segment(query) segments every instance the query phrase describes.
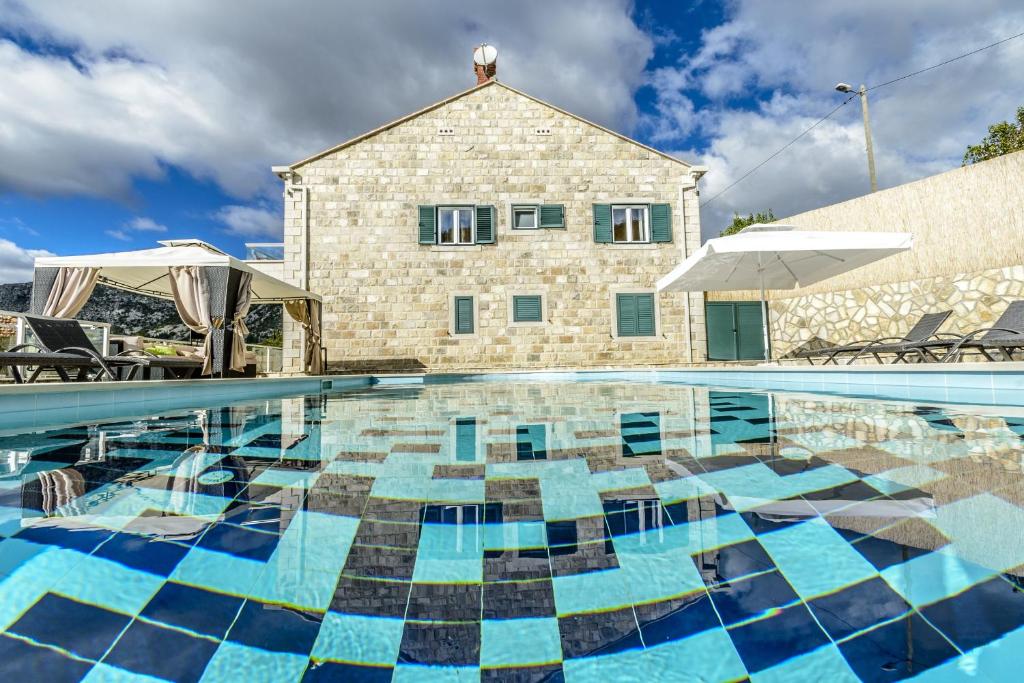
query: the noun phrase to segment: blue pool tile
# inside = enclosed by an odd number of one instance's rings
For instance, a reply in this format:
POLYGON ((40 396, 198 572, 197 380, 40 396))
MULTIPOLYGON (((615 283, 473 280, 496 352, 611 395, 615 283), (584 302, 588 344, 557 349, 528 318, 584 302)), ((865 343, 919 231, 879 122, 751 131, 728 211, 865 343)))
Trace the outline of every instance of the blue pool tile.
POLYGON ((82 679, 83 683, 160 683, 163 679, 132 672, 116 667, 102 663, 98 663, 90 670, 84 679, 82 679))
POLYGON ((830 642, 805 605, 797 604, 777 611, 769 617, 741 624, 729 629, 729 635, 748 670, 752 673, 775 666, 793 656, 811 651, 830 642))
POLYGON ((706 584, 729 581, 776 568, 774 563, 757 540, 750 540, 717 548, 712 552, 695 554, 691 558, 702 575, 706 584))
POLYGON ((241 673, 250 681, 288 681, 299 680, 306 668, 308 661, 307 656, 278 652, 270 652, 261 648, 249 647, 231 642, 222 642, 208 663, 202 678, 203 683, 233 683, 239 680, 241 673))
POLYGON ((624 573, 620 568, 588 572, 568 576, 554 577, 553 584, 556 604, 559 615, 610 610, 630 605, 633 601, 629 593, 624 573))
POLYGON ((843 639, 859 631, 896 618, 906 614, 910 609, 909 604, 880 578, 873 578, 834 593, 817 598, 809 603, 812 612, 829 635, 835 640, 843 639))
POLYGON ((396 662, 404 628, 404 620, 398 618, 374 617, 328 612, 324 617, 323 623, 312 650, 311 657, 318 662, 330 661, 337 662, 346 662, 378 667, 390 667, 396 662))
POLYGON ((875 568, 869 563, 823 520, 813 519, 769 534, 760 535, 758 539, 787 579, 801 597, 808 599, 844 588, 876 575, 875 568))
POLYGON ((321 625, 322 614, 291 609, 280 605, 263 603, 247 599, 225 639, 239 644, 276 652, 298 654, 307 658, 312 649, 321 625))
POLYGON ((173 582, 167 582, 141 611, 140 616, 152 620, 216 638, 222 638, 235 618, 243 602, 241 598, 196 588, 173 582))
POLYGON ((116 534, 96 549, 93 556, 104 558, 134 569, 164 576, 168 576, 189 551, 189 547, 173 543, 160 541, 147 537, 122 532, 116 534))
POLYGON ((784 577, 777 571, 773 570, 744 578, 709 586, 709 592, 720 617, 726 626, 740 622, 767 616, 775 611, 798 601, 798 597, 784 577))
POLYGON ((392 667, 369 666, 329 661, 311 661, 302 679, 303 683, 390 683, 395 675, 392 667))
POLYGON ((250 529, 230 524, 216 524, 209 528, 199 541, 197 547, 207 550, 225 553, 241 558, 264 562, 272 555, 280 539, 279 535, 250 529))
POLYGON ((182 632, 135 620, 123 634, 103 660, 105 664, 141 674, 183 683, 198 681, 218 645, 215 640, 187 635, 182 632))
POLYGON ((682 640, 697 633, 714 628, 719 628, 722 624, 712 604, 712 600, 707 591, 699 591, 683 597, 661 602, 634 605, 634 614, 640 628, 644 644, 648 647, 673 641, 682 640))
POLYGON ((103 607, 127 614, 135 615, 150 599, 164 582, 163 577, 123 566, 119 563, 100 558, 88 556, 74 566, 74 570, 67 573, 53 586, 53 592, 83 602, 103 607))
POLYGON ((521 665, 532 665, 559 662, 562 658, 561 643, 558 620, 553 618, 484 620, 481 625, 481 667, 507 667, 521 665))
POLYGON ((7 630, 11 633, 29 638, 39 643, 55 646, 83 658, 98 660, 132 619, 128 616, 47 593, 7 630))
POLYGON ((401 664, 394 668, 393 683, 463 683, 467 681, 480 681, 480 669, 472 666, 450 666, 401 664))
POLYGON ((415 581, 428 583, 481 582, 483 577, 483 536, 482 525, 459 526, 444 524, 424 524, 421 532, 420 543, 413 575, 415 581))
POLYGON ((112 535, 112 531, 100 528, 91 528, 87 526, 80 526, 73 523, 48 522, 44 524, 35 524, 18 532, 13 538, 42 545, 53 546, 76 550, 88 554, 112 535))
POLYGON ((1005 635, 1024 627, 1024 595, 1020 588, 1000 576, 975 585, 963 592, 932 604, 922 610, 922 614, 961 650, 965 652, 999 639, 1005 635))
POLYGON ((960 558, 1001 571, 1008 571, 1024 563, 1024 540, 1021 533, 1006 534, 1001 536, 998 543, 992 543, 990 534, 978 532, 989 527, 995 533, 994 523, 1009 529, 1024 529, 1024 509, 988 492, 958 500, 938 508, 934 524, 953 544, 960 558))
POLYGON ((751 677, 752 683, 789 683, 793 681, 827 681, 831 683, 858 683, 862 680, 852 671, 840 652, 834 645, 828 645, 807 653, 796 656, 770 668, 754 673, 751 677))
POLYGON ((544 548, 547 544, 547 536, 544 522, 508 522, 484 525, 484 550, 532 548, 544 548))
POLYGON ((893 565, 881 572, 882 578, 911 604, 919 608, 962 592, 993 577, 995 572, 984 567, 962 560, 946 548, 916 557, 904 563, 893 565))
POLYGON ((903 679, 936 666, 959 655, 956 649, 937 631, 915 612, 902 618, 861 633, 840 643, 839 647, 851 668, 864 680, 886 681, 903 679))
POLYGON ((747 672, 724 629, 712 629, 685 639, 639 650, 631 650, 603 656, 566 660, 563 664, 564 675, 567 683, 598 681, 614 681, 645 680, 672 683, 691 683, 695 681, 737 681, 746 677, 747 672))
POLYGON ((241 558, 200 548, 193 548, 178 565, 169 578, 175 581, 231 595, 246 596, 266 568, 266 563, 241 558))
POLYGON ((9 680, 26 681, 45 681, 49 683, 73 683, 78 681, 94 666, 92 662, 66 656, 50 648, 33 645, 25 641, 0 633, 0 660, 4 677, 9 680))

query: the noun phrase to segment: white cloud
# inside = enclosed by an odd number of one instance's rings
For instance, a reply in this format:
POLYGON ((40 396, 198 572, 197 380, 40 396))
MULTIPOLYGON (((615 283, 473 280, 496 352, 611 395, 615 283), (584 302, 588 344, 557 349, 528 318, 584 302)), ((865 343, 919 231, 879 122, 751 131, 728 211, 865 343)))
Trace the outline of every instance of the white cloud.
POLYGON ((419 3, 317 3, 300 11, 276 0, 252 0, 241 13, 236 4, 190 0, 165 3, 127 3, 115 1, 29 3, 21 0, 0 0, 0 26, 44 44, 56 43, 74 52, 75 63, 58 54, 33 54, 9 41, 0 42, 0 189, 40 195, 83 194, 122 198, 129 194, 133 178, 160 178, 168 164, 182 167, 198 178, 211 179, 238 198, 272 197, 281 187, 268 166, 294 161, 473 85, 470 50, 482 40, 499 46, 499 78, 599 122, 627 131, 637 118, 633 96, 653 47, 652 39, 633 24, 629 0, 587 0, 556 4, 544 0, 470 5, 454 0, 419 3))
POLYGON ((136 217, 127 223, 126 227, 136 231, 149 232, 155 232, 162 233, 167 232, 168 228, 148 217, 136 217))
POLYGON ((283 231, 283 219, 279 209, 238 205, 229 205, 223 207, 215 213, 214 217, 223 224, 227 233, 247 238, 264 238, 281 239, 283 231))
MULTIPOLYGON (((843 100, 832 88, 837 81, 873 85, 934 64, 1024 30, 1024 6, 1008 0, 980 0, 970 3, 936 3, 925 0, 865 0, 855 4, 738 0, 725 23, 704 33, 701 49, 676 66, 651 73, 648 80, 658 97, 659 115, 643 122, 665 144, 682 139, 695 125, 708 141, 698 149, 680 151, 682 158, 698 160, 712 169, 702 184, 702 201, 706 201, 789 141, 843 100), (774 95, 751 109, 739 106, 746 92, 769 90, 774 95), (692 114, 689 102, 699 97, 709 102, 692 114)), ((1012 117, 1024 89, 1024 40, 1015 41, 869 94, 879 182, 883 189, 958 166, 966 146, 983 138, 989 124, 1012 117)), ((701 210, 705 236, 715 236, 729 221, 734 211, 744 214, 770 208, 780 217, 864 194, 869 190, 859 102, 855 99, 833 117, 754 174, 701 210)))
POLYGON ((29 249, 23 248, 9 240, 0 238, 0 284, 14 283, 31 281, 33 274, 34 258, 44 256, 53 256, 53 253, 43 249, 29 249))
POLYGON ((127 231, 120 229, 110 229, 105 231, 105 234, 114 239, 127 242, 133 240, 133 238, 127 231))

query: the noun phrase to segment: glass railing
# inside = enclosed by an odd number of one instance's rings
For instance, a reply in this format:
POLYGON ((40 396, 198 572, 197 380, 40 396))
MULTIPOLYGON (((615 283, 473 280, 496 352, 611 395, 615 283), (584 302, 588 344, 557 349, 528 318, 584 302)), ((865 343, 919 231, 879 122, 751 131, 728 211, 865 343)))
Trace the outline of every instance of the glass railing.
POLYGON ((246 260, 254 261, 271 260, 284 260, 284 245, 281 243, 246 243, 246 260))

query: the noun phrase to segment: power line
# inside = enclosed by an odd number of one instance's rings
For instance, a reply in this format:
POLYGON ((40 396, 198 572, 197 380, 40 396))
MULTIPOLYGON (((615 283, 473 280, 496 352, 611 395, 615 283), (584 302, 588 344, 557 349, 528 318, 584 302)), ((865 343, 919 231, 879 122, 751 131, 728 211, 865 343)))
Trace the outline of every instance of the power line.
POLYGON ((899 77, 889 81, 866 88, 869 91, 884 87, 908 78, 915 76, 951 63, 978 53, 1017 38, 1024 36, 1024 32, 1022 32, 968 52, 931 66, 899 77))
MULTIPOLYGON (((791 146, 812 130, 831 117, 854 98, 858 95, 855 93, 783 146, 732 183, 701 204, 701 208, 706 206, 746 178, 751 175, 791 146)), ((872 91, 938 68, 1018 38, 1024 36, 1024 32, 1021 32, 934 65, 912 72, 891 80, 866 88, 865 91, 872 91)))
POLYGON ((755 172, 795 143, 808 133, 833 115, 841 108, 851 101, 858 94, 854 94, 845 100, 831 111, 804 130, 797 136, 776 151, 732 183, 704 202, 700 204, 701 207, 705 206, 713 201, 725 193, 730 189, 755 172))

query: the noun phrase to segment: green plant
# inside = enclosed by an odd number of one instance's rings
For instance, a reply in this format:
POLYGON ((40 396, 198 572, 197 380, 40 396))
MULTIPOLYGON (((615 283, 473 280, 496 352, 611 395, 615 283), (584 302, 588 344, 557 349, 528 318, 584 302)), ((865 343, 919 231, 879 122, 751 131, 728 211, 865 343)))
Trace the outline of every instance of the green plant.
POLYGON ((1024 105, 1016 110, 1016 123, 1005 121, 991 125, 988 129, 988 134, 978 145, 969 145, 963 159, 962 165, 972 164, 1024 149, 1024 105))
POLYGON ((769 208, 766 212, 751 213, 747 217, 743 217, 735 213, 731 224, 724 229, 720 234, 722 237, 735 234, 749 226, 758 223, 771 223, 777 220, 773 213, 772 209, 769 208))

